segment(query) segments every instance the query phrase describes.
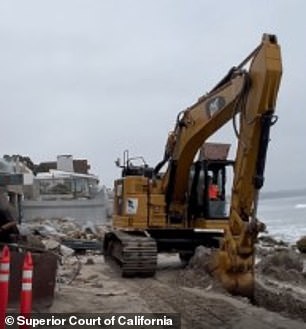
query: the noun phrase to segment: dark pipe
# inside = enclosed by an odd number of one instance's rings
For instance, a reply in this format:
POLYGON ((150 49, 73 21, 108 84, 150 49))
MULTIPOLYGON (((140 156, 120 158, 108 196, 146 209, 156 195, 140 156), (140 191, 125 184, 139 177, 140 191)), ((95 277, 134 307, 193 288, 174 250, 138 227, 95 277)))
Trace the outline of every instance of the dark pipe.
POLYGON ((261 132, 259 146, 259 150, 256 163, 256 171, 253 182, 254 186, 257 190, 261 189, 264 183, 264 172, 266 160, 268 144, 270 139, 269 137, 270 135, 270 129, 272 125, 276 122, 277 118, 273 113, 273 110, 269 110, 268 112, 262 115, 261 120, 261 132))
POLYGON ((174 183, 177 167, 177 162, 173 160, 171 160, 169 164, 170 168, 169 182, 168 185, 166 193, 166 198, 165 196, 166 201, 167 213, 169 212, 170 202, 171 204, 173 197, 174 185, 175 181, 174 183))

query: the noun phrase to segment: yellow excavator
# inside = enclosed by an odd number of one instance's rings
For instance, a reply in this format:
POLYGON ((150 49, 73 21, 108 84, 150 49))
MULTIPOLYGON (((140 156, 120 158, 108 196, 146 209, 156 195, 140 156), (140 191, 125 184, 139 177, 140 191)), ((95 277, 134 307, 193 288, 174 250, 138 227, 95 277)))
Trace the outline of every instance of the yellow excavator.
POLYGON ((254 289, 254 253, 257 236, 264 226, 257 218, 258 196, 264 182, 264 171, 271 127, 276 121, 275 108, 282 72, 281 52, 275 35, 264 34, 258 47, 237 66, 233 67, 228 73, 211 91, 200 97, 196 103, 178 114, 174 131, 169 134, 162 161, 153 168, 149 167, 141 158, 130 158, 128 152, 124 152, 124 162, 121 166, 123 176, 114 182, 114 204, 113 227, 104 237, 104 253, 106 260, 115 259, 120 265, 123 276, 154 275, 156 269, 158 252, 177 251, 183 261, 187 261, 193 254, 197 246, 201 245, 215 249, 210 261, 210 270, 228 291, 234 294, 252 297, 254 289), (229 145, 206 143, 207 139, 216 132, 232 119, 238 143, 235 160, 227 160, 229 145), (233 169, 233 180, 231 197, 226 192, 226 179, 229 168, 233 169))

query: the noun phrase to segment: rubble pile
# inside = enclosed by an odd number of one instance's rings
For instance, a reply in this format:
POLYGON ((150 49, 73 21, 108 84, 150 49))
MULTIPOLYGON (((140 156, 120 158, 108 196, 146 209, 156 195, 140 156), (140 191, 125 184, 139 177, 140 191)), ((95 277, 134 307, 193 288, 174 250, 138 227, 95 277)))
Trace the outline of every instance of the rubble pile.
POLYGON ((255 271, 256 275, 256 281, 255 298, 256 304, 266 308, 271 311, 280 313, 295 319, 302 319, 305 323, 306 319, 306 301, 305 297, 306 275, 306 259, 304 254, 300 253, 294 245, 282 246, 276 244, 264 248, 261 244, 257 247, 260 257, 258 260, 255 271))
POLYGON ((32 248, 50 250, 59 254, 62 255, 68 256, 74 253, 74 247, 70 247, 71 242, 93 242, 101 243, 103 239, 105 231, 105 226, 101 225, 95 225, 89 221, 85 225, 81 225, 72 218, 57 218, 51 219, 37 218, 37 219, 22 223, 19 228, 21 235, 25 237, 27 245, 30 245, 32 248))
POLYGON ((106 228, 104 225, 95 225, 91 222, 87 222, 84 226, 72 218, 58 218, 50 219, 38 218, 36 219, 22 223, 19 228, 22 238, 22 246, 29 250, 36 251, 48 251, 54 254, 58 257, 58 269, 56 281, 58 290, 63 285, 72 285, 72 283, 92 284, 98 287, 100 283, 100 279, 95 281, 93 277, 87 278, 81 273, 86 273, 86 268, 102 261, 103 257, 101 257, 102 249, 102 243, 106 228))
POLYGON ((303 241, 303 238, 298 241, 296 245, 290 245, 283 241, 275 239, 269 236, 264 236, 259 238, 259 242, 256 247, 256 261, 257 265, 256 268, 261 274, 280 281, 298 282, 302 282, 306 283, 306 259, 299 249, 299 241, 303 241))
POLYGON ((286 281, 289 282, 302 283, 306 283, 306 277, 303 272, 304 270, 303 261, 298 253, 293 250, 288 249, 272 253, 273 254, 268 255, 260 261, 257 267, 260 272, 265 275, 282 282, 286 281))
POLYGON ((256 253, 255 262, 256 264, 260 263, 262 259, 264 259, 270 255, 278 252, 283 251, 292 250, 293 246, 291 246, 287 243, 281 240, 278 240, 268 235, 263 235, 258 238, 258 243, 256 244, 255 255, 256 253))

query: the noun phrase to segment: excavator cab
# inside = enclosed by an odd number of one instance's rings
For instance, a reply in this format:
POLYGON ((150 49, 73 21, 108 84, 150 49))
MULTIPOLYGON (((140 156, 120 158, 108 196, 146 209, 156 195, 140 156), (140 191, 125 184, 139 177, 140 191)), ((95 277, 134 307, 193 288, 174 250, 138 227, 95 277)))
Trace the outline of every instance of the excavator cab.
POLYGON ((234 166, 234 161, 227 159, 230 146, 229 144, 206 143, 200 149, 199 157, 197 161, 193 163, 190 172, 190 186, 189 191, 188 214, 188 218, 200 218, 223 219, 228 217, 228 212, 227 199, 228 193, 226 190, 226 182, 229 171, 234 166))

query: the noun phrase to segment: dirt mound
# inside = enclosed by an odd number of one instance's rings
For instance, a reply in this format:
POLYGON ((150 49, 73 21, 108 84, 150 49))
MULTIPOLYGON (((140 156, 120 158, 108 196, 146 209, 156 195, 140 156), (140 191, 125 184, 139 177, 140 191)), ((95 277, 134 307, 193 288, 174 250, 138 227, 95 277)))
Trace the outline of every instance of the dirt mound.
POLYGON ((306 279, 306 275, 304 267, 304 258, 302 254, 290 248, 280 250, 273 248, 267 251, 266 249, 267 254, 260 260, 256 267, 256 280, 255 299, 257 304, 272 311, 280 313, 295 319, 302 319, 306 322, 306 300, 305 295, 306 279))
POLYGON ((180 271, 179 280, 181 284, 186 287, 200 287, 206 289, 204 290, 209 290, 213 289, 215 291, 220 291, 224 292, 224 290, 221 286, 220 283, 215 280, 211 275, 209 269, 209 264, 213 251, 212 249, 206 248, 204 246, 200 246, 196 248, 195 252, 185 269, 180 271))
POLYGON ((190 260, 188 266, 187 266, 189 269, 200 270, 208 273, 209 271, 209 261, 212 255, 212 249, 206 248, 204 246, 200 246, 198 247, 197 247, 193 256, 190 260))
POLYGON ((306 278, 303 272, 303 262, 299 254, 292 250, 288 249, 286 250, 276 251, 262 259, 257 267, 261 274, 272 277, 274 279, 281 281, 286 281, 296 283, 306 283, 306 278))

